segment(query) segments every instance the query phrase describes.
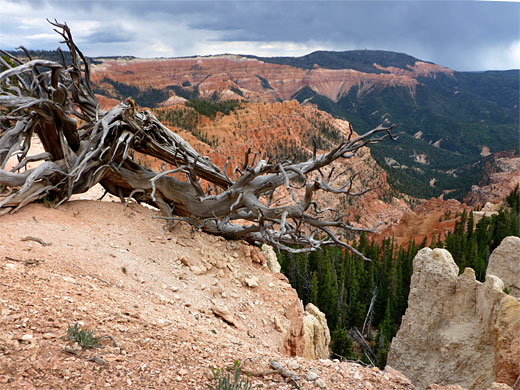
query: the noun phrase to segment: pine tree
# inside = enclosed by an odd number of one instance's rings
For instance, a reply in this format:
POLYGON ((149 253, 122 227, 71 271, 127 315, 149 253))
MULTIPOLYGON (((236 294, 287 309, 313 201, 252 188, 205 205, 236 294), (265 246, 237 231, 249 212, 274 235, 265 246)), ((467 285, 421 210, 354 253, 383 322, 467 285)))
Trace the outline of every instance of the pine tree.
POLYGON ((337 281, 335 269, 332 265, 329 254, 326 251, 321 266, 322 270, 319 281, 318 306, 325 314, 329 323, 330 328, 334 329, 337 319, 336 306, 337 308, 337 281))
POLYGON ((318 298, 319 288, 317 272, 315 271, 312 273, 311 284, 310 302, 317 306, 318 306, 318 298))
POLYGON ((384 318, 382 322, 379 326, 376 338, 376 355, 377 363, 378 367, 383 368, 385 367, 388 353, 390 347, 391 339, 395 336, 396 330, 392 318, 391 305, 390 298, 388 298, 384 318))
POLYGON ((473 237, 474 229, 474 216, 472 211, 471 211, 468 219, 466 228, 467 236, 468 240, 472 238, 473 237))
POLYGON ((354 349, 352 340, 348 334, 348 329, 344 326, 333 331, 331 338, 332 339, 331 346, 332 351, 338 355, 346 359, 352 360, 357 359, 357 355, 354 349))

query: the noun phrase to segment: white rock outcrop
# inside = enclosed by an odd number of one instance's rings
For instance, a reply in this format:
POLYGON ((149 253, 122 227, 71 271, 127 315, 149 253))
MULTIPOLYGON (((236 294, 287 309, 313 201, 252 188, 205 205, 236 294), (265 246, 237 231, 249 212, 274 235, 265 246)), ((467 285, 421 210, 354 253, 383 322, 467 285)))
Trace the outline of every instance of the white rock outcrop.
POLYGON ((418 389, 425 389, 432 383, 443 385, 459 385, 476 390, 488 388, 495 381, 512 385, 520 373, 520 302, 502 291, 504 286, 502 281, 494 275, 487 275, 485 283, 476 282, 474 271, 468 268, 458 277, 458 269, 449 252, 443 249, 424 248, 414 257, 413 270, 407 309, 396 337, 392 341, 388 357, 388 365, 406 375, 418 389))
POLYGON ((272 247, 266 244, 263 244, 261 248, 266 258, 266 263, 268 267, 272 272, 277 273, 281 272, 281 267, 277 259, 276 253, 274 251, 272 247))
POLYGON ((316 306, 311 303, 308 303, 305 308, 305 312, 303 317, 303 321, 305 345, 305 349, 304 356, 311 359, 328 359, 330 354, 329 348, 330 338, 330 332, 327 323, 325 314, 320 311, 316 306))
POLYGON ((494 250, 489 259, 488 267, 486 273, 488 275, 494 275, 500 278, 508 289, 511 295, 520 298, 520 237, 510 236, 504 239, 498 247, 494 250))
POLYGON ((328 359, 330 352, 329 348, 330 340, 330 332, 327 323, 325 314, 320 311, 317 307, 310 303, 304 309, 301 301, 297 299, 292 304, 287 307, 284 317, 273 317, 274 327, 283 334, 284 340, 284 345, 282 351, 286 354, 293 356, 302 356, 308 359, 328 359))

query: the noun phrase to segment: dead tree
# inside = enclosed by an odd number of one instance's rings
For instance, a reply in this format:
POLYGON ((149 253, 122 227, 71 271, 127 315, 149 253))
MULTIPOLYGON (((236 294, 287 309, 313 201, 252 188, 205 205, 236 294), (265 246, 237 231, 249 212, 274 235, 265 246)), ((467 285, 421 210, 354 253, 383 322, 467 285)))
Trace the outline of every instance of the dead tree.
POLYGON ((288 160, 251 161, 246 157, 244 165, 236 170, 239 174, 232 178, 223 170, 192 148, 186 141, 159 122, 151 112, 138 110, 133 100, 128 99, 108 111, 101 110, 91 86, 89 63, 74 43, 68 26, 55 21, 51 23, 70 51, 72 62, 68 65, 62 55, 62 63, 32 58, 26 50, 28 61, 24 62, 5 52, 0 64, 0 213, 14 212, 31 202, 44 198, 54 200, 56 206, 68 200, 74 194, 83 193, 99 182, 108 192, 124 200, 129 198, 155 206, 171 221, 182 220, 203 231, 233 239, 267 243, 279 249, 294 252, 312 251, 324 246, 343 246, 364 257, 338 236, 340 231, 372 231, 350 225, 342 214, 328 209, 320 209, 313 196, 320 191, 357 196, 367 191, 352 192, 353 177, 341 186, 333 184, 346 173, 327 169, 335 160, 352 158, 360 148, 392 136, 390 127, 378 127, 360 136, 349 136, 327 153, 318 155, 315 150, 312 159, 297 163, 288 160), (134 151, 159 159, 175 168, 159 173, 145 168, 131 158, 134 151), (273 199, 280 190, 291 196, 292 204, 274 206, 273 199), (29 154, 33 137, 39 137, 45 152, 35 155, 29 154), (7 160, 16 161, 12 168, 6 169, 7 160))

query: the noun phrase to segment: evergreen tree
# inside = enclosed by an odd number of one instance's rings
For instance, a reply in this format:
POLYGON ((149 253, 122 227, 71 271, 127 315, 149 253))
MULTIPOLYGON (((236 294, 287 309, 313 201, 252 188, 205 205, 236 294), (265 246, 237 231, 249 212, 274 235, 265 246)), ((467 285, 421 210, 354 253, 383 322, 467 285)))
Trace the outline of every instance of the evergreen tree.
POLYGON ((311 285, 310 302, 317 306, 319 305, 318 300, 318 296, 319 288, 317 272, 315 270, 312 274, 311 285))
MULTIPOLYGON (((378 366, 384 367, 390 344, 397 330, 406 309, 413 267, 413 260, 418 251, 426 243, 425 239, 418 246, 412 238, 407 245, 397 247, 394 240, 390 238, 385 239, 379 244, 362 234, 355 247, 374 261, 368 262, 361 261, 348 252, 335 248, 328 248, 308 254, 280 254, 280 262, 282 269, 305 304, 310 301, 325 313, 331 333, 331 347, 333 352, 351 359, 356 359, 356 349, 352 345, 353 341, 348 336, 348 330, 354 327, 361 329, 370 304, 375 285, 378 290, 372 316, 371 327, 377 330, 373 348, 378 366)), ((464 267, 472 267, 479 281, 484 279, 489 255, 506 235, 518 235, 518 219, 520 203, 518 187, 506 199, 506 205, 496 216, 484 217, 476 224, 473 213, 462 213, 456 223, 454 230, 448 233, 443 241, 440 234, 433 241, 435 247, 443 247, 452 253, 454 259, 462 272, 464 267)), ((357 357, 369 362, 364 355, 357 357)), ((371 341, 371 336, 367 334, 367 340, 371 341)))
POLYGON ((331 340, 331 350, 336 354, 346 359, 353 360, 357 359, 357 355, 354 349, 352 340, 348 334, 348 330, 345 326, 337 329, 332 332, 331 340))

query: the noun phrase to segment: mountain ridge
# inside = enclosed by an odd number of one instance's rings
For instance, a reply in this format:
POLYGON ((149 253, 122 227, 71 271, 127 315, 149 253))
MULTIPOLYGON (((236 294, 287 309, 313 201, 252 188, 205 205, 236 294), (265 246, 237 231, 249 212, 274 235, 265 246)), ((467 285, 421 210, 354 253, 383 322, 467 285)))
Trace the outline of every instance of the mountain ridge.
POLYGON ((153 107, 173 101, 178 102, 177 98, 219 100, 235 99, 256 102, 271 102, 295 99, 302 104, 312 104, 338 118, 347 119, 358 133, 364 133, 382 123, 399 123, 400 140, 393 144, 384 143, 371 146, 373 155, 388 174, 390 182, 400 191, 421 198, 444 196, 462 199, 481 174, 473 167, 485 154, 499 152, 513 148, 518 137, 519 118, 518 109, 520 79, 518 70, 469 72, 459 72, 401 53, 373 50, 356 50, 340 52, 318 51, 299 57, 266 57, 230 55, 169 59, 101 58, 93 60, 92 75, 98 93, 120 100, 131 95, 142 106, 153 107), (386 159, 397 162, 389 164, 386 159))
POLYGON ((383 50, 368 50, 351 50, 339 51, 317 50, 302 56, 296 57, 283 56, 271 57, 248 55, 244 55, 244 57, 257 59, 261 61, 270 63, 288 65, 305 69, 312 69, 317 65, 322 68, 331 69, 343 69, 348 68, 369 73, 391 73, 372 65, 376 63, 384 67, 399 64, 401 69, 407 69, 407 65, 413 65, 418 61, 433 63, 420 60, 405 53, 401 53, 383 50))

